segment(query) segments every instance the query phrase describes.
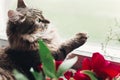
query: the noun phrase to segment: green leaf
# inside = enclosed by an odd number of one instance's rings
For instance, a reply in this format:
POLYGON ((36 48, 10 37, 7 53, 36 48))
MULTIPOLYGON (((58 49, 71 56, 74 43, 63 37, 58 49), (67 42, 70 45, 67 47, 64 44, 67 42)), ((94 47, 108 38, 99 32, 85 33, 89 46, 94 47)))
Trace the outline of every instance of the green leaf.
POLYGON ((57 73, 57 77, 61 77, 59 76, 63 75, 63 73, 74 65, 78 59, 78 57, 75 57, 71 59, 64 60, 60 66, 59 67, 57 73))
POLYGON ((42 40, 39 40, 38 44, 39 42, 39 53, 41 60, 43 68, 44 73, 49 77, 52 78, 56 78, 56 76, 55 65, 53 61, 54 59, 52 56, 50 51, 42 40))
POLYGON ((16 79, 17 80, 28 80, 23 74, 16 70, 13 71, 13 72, 16 79))
POLYGON ((81 71, 81 72, 89 76, 91 80, 98 80, 95 76, 95 75, 92 71, 86 70, 85 70, 81 71))
POLYGON ((30 69, 32 70, 30 70, 33 75, 35 78, 35 80, 45 80, 43 75, 42 72, 37 72, 33 70, 33 68, 30 69))
POLYGON ((117 80, 117 78, 113 78, 113 80, 117 80))
POLYGON ((114 78, 112 79, 114 80, 120 80, 120 77, 116 77, 114 78))

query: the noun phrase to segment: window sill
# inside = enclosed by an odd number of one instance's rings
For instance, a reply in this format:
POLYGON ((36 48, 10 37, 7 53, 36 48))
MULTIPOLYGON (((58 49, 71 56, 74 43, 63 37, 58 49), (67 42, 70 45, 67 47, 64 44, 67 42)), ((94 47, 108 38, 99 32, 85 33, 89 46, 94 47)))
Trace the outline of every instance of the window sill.
POLYGON ((94 52, 98 52, 102 54, 103 56, 104 54, 105 59, 109 60, 110 61, 116 62, 120 62, 120 49, 116 48, 112 48, 112 47, 107 49, 107 53, 104 53, 101 48, 101 45, 87 44, 86 44, 82 46, 73 51, 72 53, 79 55, 86 56, 87 57, 91 57, 94 52))

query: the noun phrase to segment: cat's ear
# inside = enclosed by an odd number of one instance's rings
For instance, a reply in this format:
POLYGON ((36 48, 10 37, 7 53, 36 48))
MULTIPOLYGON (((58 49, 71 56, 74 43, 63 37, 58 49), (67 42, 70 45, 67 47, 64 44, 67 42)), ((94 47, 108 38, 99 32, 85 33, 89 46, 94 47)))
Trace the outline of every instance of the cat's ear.
POLYGON ((18 0, 17 8, 26 8, 26 6, 23 0, 18 0))

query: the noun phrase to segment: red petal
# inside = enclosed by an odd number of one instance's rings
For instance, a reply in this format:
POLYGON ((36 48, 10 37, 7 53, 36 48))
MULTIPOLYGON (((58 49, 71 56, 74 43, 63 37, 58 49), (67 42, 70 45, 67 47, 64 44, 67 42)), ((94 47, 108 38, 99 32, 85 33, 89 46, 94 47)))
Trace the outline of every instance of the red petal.
POLYGON ((85 58, 82 63, 82 69, 85 70, 91 70, 91 63, 89 59, 87 58, 85 58))
POLYGON ((58 70, 59 67, 62 62, 63 61, 55 61, 56 70, 58 70))
POLYGON ((37 66, 38 70, 40 71, 44 70, 42 68, 42 64, 41 64, 37 66))
POLYGON ((108 73, 108 76, 112 78, 116 76, 120 73, 120 67, 116 65, 111 63, 112 64, 109 64, 105 69, 104 67, 104 71, 107 75, 108 73))
POLYGON ((67 71, 66 73, 65 71, 64 77, 68 80, 72 77, 73 77, 73 73, 71 71, 67 71))
POLYGON ((86 75, 82 73, 78 72, 76 72, 74 76, 74 79, 77 80, 90 80, 90 78, 86 75))
POLYGON ((100 68, 104 67, 110 63, 104 59, 104 58, 100 53, 96 52, 97 53, 93 53, 92 60, 92 65, 93 69, 102 69, 100 68))
POLYGON ((63 78, 59 78, 58 80, 65 80, 63 78))

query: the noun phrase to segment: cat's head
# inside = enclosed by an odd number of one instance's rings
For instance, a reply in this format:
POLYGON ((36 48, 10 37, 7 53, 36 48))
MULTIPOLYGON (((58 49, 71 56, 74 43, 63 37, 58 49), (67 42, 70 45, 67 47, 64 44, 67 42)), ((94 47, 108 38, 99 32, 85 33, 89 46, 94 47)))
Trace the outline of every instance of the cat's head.
POLYGON ((18 0, 18 4, 16 10, 15 11, 13 10, 9 10, 8 13, 9 24, 11 24, 14 29, 14 31, 21 33, 21 34, 32 33, 36 30, 38 30, 42 32, 43 31, 47 28, 47 24, 51 23, 46 19, 44 17, 42 14, 42 11, 37 9, 29 8, 26 6, 23 0, 18 0))

